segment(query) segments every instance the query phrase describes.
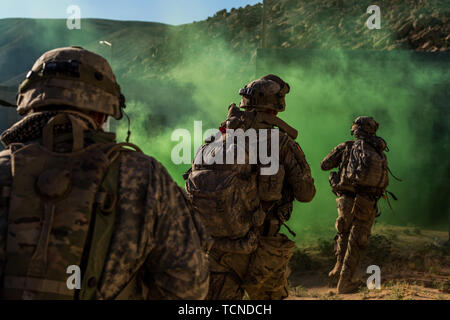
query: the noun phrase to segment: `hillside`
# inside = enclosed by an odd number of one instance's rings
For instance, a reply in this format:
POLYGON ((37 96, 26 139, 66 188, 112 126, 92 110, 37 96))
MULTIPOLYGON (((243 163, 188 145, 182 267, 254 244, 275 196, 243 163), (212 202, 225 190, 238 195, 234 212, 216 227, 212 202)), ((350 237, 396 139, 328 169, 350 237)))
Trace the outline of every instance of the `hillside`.
POLYGON ((19 81, 18 76, 24 75, 29 69, 34 61, 45 51, 58 47, 73 45, 92 47, 97 52, 109 57, 109 48, 100 47, 98 40, 120 41, 121 46, 117 48, 116 54, 120 57, 131 47, 141 55, 147 55, 149 48, 148 44, 157 44, 170 27, 162 24, 141 22, 113 21, 94 19, 88 19, 82 20, 82 30, 67 30, 65 20, 58 20, 10 19, 0 19, 0 81, 4 85, 19 81))
MULTIPOLYGON (((109 57, 108 48, 98 46, 98 41, 104 39, 117 44, 115 48, 114 59, 121 61, 120 65, 116 65, 119 74, 128 75, 137 73, 141 76, 160 74, 190 52, 194 52, 200 47, 205 50, 216 45, 215 40, 221 40, 226 48, 243 54, 250 59, 254 50, 262 45, 262 25, 263 9, 261 4, 243 8, 220 11, 206 20, 176 27, 154 23, 89 19, 82 20, 82 30, 68 30, 63 20, 0 19, 0 83, 18 82, 18 76, 27 71, 32 61, 45 51, 52 48, 68 45, 83 45, 109 57)), ((266 0, 266 47, 273 48, 365 49, 384 50, 402 49, 433 52, 450 50, 450 8, 446 0, 426 1, 415 0, 377 1, 334 0, 328 1, 266 0), (382 30, 370 30, 364 25, 368 17, 366 10, 370 4, 380 5, 382 17, 382 30)))
MULTIPOLYGON (((174 129, 183 128, 192 132, 194 121, 202 120, 203 129, 215 128, 224 120, 229 102, 239 102, 238 89, 264 72, 277 73, 290 84, 292 89, 287 98, 287 111, 279 116, 300 131, 298 141, 307 155, 318 191, 313 203, 297 205, 290 225, 299 235, 321 233, 324 227, 333 226, 336 214, 335 201, 328 184, 328 173, 320 170, 319 163, 334 146, 350 138, 348 127, 357 115, 373 115, 380 123, 379 135, 387 140, 391 151, 388 156, 390 168, 404 182, 391 181, 389 189, 401 199, 393 204, 396 214, 384 213, 380 219, 387 223, 402 225, 410 223, 440 228, 447 225, 450 205, 448 193, 449 162, 444 160, 450 156, 449 76, 448 71, 449 56, 450 12, 448 1, 440 0, 421 1, 399 0, 382 1, 330 0, 267 0, 265 47, 278 50, 261 50, 263 8, 261 4, 228 11, 224 10, 203 21, 177 26, 146 22, 114 21, 95 19, 82 20, 82 30, 67 30, 65 20, 0 19, 0 86, 14 87, 24 78, 34 60, 47 50, 68 45, 79 45, 98 53, 110 60, 110 48, 98 44, 101 39, 113 42, 112 65, 127 101, 127 114, 131 117, 132 141, 164 164, 177 182, 183 184, 182 175, 190 164, 175 165, 171 158, 171 149, 176 143, 171 138, 174 129), (367 6, 377 4, 381 9, 381 30, 370 30, 365 26, 367 6), (274 51, 273 62, 263 71, 257 68, 263 52, 274 51), (292 52, 289 64, 286 58, 292 52)), ((126 139, 126 121, 112 122, 119 140, 126 139)), ((390 212, 384 202, 382 211, 390 212)), ((9 110, 8 119, 12 119, 13 110, 9 110)))
MULTIPOLYGON (((362 49, 387 50, 404 49, 422 51, 448 51, 450 43, 450 7, 447 1, 393 0, 386 1, 349 0, 313 1, 281 0, 266 0, 267 6, 266 10, 267 22, 266 47, 273 48, 277 47, 288 48, 350 49, 362 49), (371 5, 378 5, 381 10, 381 30, 369 30, 365 24, 369 16, 365 10, 371 5)), ((234 48, 245 44, 249 40, 251 44, 253 37, 242 37, 242 32, 259 26, 263 12, 261 4, 243 9, 219 12, 213 17, 204 22, 206 28, 211 35, 220 32, 232 35, 230 40, 234 48)))

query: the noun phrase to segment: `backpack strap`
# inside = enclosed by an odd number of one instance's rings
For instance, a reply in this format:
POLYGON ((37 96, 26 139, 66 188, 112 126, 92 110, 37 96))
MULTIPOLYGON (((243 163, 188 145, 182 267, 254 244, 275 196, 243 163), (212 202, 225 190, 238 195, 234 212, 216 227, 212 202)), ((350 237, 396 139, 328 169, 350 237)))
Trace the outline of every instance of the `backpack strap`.
POLYGON ((387 169, 388 171, 394 179, 400 182, 404 181, 403 180, 399 178, 394 175, 388 165, 387 169))
POLYGON ((84 264, 81 269, 83 273, 82 286, 79 295, 79 299, 84 300, 90 300, 99 298, 99 293, 98 289, 102 279, 103 270, 109 249, 114 230, 117 213, 118 203, 120 161, 118 158, 121 152, 129 151, 131 150, 126 148, 132 148, 138 152, 143 152, 136 146, 129 143, 119 143, 109 148, 106 152, 107 158, 110 159, 110 165, 103 181, 96 195, 96 203, 90 228, 84 259, 84 264))
POLYGON ((87 124, 83 122, 83 121, 68 113, 60 113, 54 117, 49 120, 47 124, 43 129, 42 134, 43 138, 43 144, 46 149, 52 151, 54 142, 54 127, 69 121, 71 122, 73 138, 73 146, 72 151, 75 152, 82 150, 84 146, 84 130, 87 130, 88 128, 87 124))
POLYGON ((142 153, 143 153, 141 149, 137 146, 131 143, 120 143, 115 145, 106 153, 106 156, 110 159, 111 163, 115 160, 115 158, 119 156, 121 151, 129 151, 131 150, 126 148, 130 148, 137 152, 142 153))

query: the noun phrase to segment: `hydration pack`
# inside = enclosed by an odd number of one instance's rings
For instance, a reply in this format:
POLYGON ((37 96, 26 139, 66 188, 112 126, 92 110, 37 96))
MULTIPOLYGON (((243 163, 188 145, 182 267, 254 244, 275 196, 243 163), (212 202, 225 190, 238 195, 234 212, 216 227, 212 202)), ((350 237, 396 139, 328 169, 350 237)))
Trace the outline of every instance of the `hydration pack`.
POLYGON ((388 164, 386 156, 383 151, 378 150, 370 144, 362 139, 358 139, 354 143, 348 155, 348 162, 345 169, 346 179, 350 181, 355 185, 375 188, 384 189, 389 185, 388 168, 388 164))
MULTIPOLYGON (((207 143, 200 148, 195 158, 194 164, 188 173, 185 189, 188 197, 204 223, 211 236, 219 238, 241 238, 247 235, 253 226, 260 227, 263 223, 266 215, 262 210, 258 190, 257 177, 259 173, 256 165, 246 164, 197 164, 202 156, 205 162, 213 155, 226 149, 226 139, 219 138, 219 142, 214 142, 216 146, 207 143)), ((228 147, 237 150, 237 146, 233 145, 228 147)), ((248 158, 248 154, 245 150, 246 158, 248 158)))
MULTIPOLYGON (((222 125, 220 133, 206 141, 196 154, 192 168, 185 175, 186 182, 185 189, 187 195, 210 234, 215 238, 223 238, 236 239, 245 237, 252 238, 248 233, 254 228, 259 228, 265 222, 266 214, 262 207, 263 202, 275 202, 281 200, 285 170, 281 163, 276 174, 270 175, 261 175, 263 166, 257 158, 256 164, 250 164, 251 152, 257 152, 246 142, 244 147, 236 140, 232 140, 230 130, 248 130, 254 127, 271 128, 276 125, 296 136, 297 132, 279 119, 273 116, 263 113, 241 111, 233 103, 229 108, 227 120, 222 125), (226 159, 228 154, 233 154, 233 163, 228 165, 226 159), (239 153, 244 155, 244 163, 235 160, 239 153)), ((266 142, 269 150, 272 137, 270 132, 265 136, 257 134, 257 143, 260 147, 266 142)), ((241 248, 243 244, 237 243, 235 249, 229 248, 225 251, 252 251, 241 248)), ((245 243, 253 242, 249 240, 245 243)))

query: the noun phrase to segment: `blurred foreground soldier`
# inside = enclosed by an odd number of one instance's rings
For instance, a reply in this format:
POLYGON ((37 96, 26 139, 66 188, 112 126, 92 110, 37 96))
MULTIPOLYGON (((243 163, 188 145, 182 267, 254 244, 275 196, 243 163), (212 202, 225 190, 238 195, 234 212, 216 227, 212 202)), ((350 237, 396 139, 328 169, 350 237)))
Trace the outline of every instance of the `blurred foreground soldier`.
POLYGON ((299 145, 295 141, 298 132, 276 116, 278 112, 285 111, 285 96, 290 90, 289 85, 277 76, 269 75, 252 82, 239 92, 243 97, 240 106, 243 110, 233 104, 229 107, 227 119, 222 125, 218 134, 206 141, 197 154, 192 167, 186 174, 186 191, 207 229, 214 239, 214 244, 210 253, 211 272, 208 299, 220 299, 235 300, 242 299, 246 290, 251 300, 269 299, 285 299, 288 295, 287 286, 288 264, 296 244, 278 231, 291 216, 294 198, 302 202, 310 202, 315 194, 314 180, 311 176, 310 168, 299 145), (256 160, 256 148, 252 152, 250 146, 267 146, 268 154, 275 155, 274 162, 279 165, 276 171, 269 174, 262 174, 264 169, 268 169, 269 165, 261 162, 261 157, 252 164, 249 160, 253 155, 256 160), (225 155, 231 154, 235 157, 240 152, 245 155, 244 163, 232 160, 230 164, 225 155), (236 138, 238 130, 248 135, 247 140, 236 138), (272 141, 278 142, 277 146, 272 148, 272 141), (254 140, 252 144, 251 133, 254 132, 254 140))
POLYGON ((321 163, 322 170, 329 170, 338 167, 339 171, 330 173, 330 184, 334 193, 338 196, 337 200, 338 216, 336 223, 337 235, 335 239, 336 243, 335 252, 337 259, 335 267, 328 275, 332 278, 339 278, 338 287, 338 293, 350 293, 358 290, 358 283, 352 280, 359 262, 361 252, 368 244, 372 226, 378 212, 377 203, 388 185, 388 164, 384 152, 387 148, 386 143, 383 139, 375 135, 379 125, 373 118, 364 116, 356 118, 351 128, 351 134, 355 136, 355 140, 344 142, 333 149, 321 163))
POLYGON ((101 57, 79 47, 69 47, 49 51, 39 58, 20 87, 17 99, 17 112, 25 117, 2 134, 1 140, 7 149, 0 153, 0 286, 3 299, 204 299, 208 289, 208 263, 203 246, 205 238, 201 223, 192 218, 189 202, 161 164, 140 152, 138 148, 130 144, 115 144, 115 134, 103 132, 101 128, 108 115, 120 120, 125 102, 109 64, 101 57))

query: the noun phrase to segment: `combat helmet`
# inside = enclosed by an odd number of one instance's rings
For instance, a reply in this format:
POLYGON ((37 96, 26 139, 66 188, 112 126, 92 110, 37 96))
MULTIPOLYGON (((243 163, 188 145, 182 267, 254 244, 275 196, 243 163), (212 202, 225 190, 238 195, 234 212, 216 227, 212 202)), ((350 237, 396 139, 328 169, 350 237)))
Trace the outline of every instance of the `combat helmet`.
POLYGON ((44 53, 35 63, 20 86, 17 97, 17 112, 22 115, 41 110, 53 105, 64 105, 84 112, 89 111, 102 113, 118 119, 122 118, 122 108, 125 108, 125 99, 108 62, 101 56, 80 47, 73 46, 55 49, 44 53))
POLYGON ((372 117, 364 116, 360 116, 353 121, 351 129, 351 133, 356 136, 357 133, 362 131, 364 133, 371 135, 375 135, 379 127, 379 125, 372 117))
POLYGON ((290 85, 282 80, 282 79, 275 75, 270 74, 260 78, 250 83, 244 88, 239 91, 239 93, 242 97, 240 105, 241 108, 261 110, 272 110, 278 112, 284 111, 286 106, 285 95, 289 93, 290 89, 290 85))

